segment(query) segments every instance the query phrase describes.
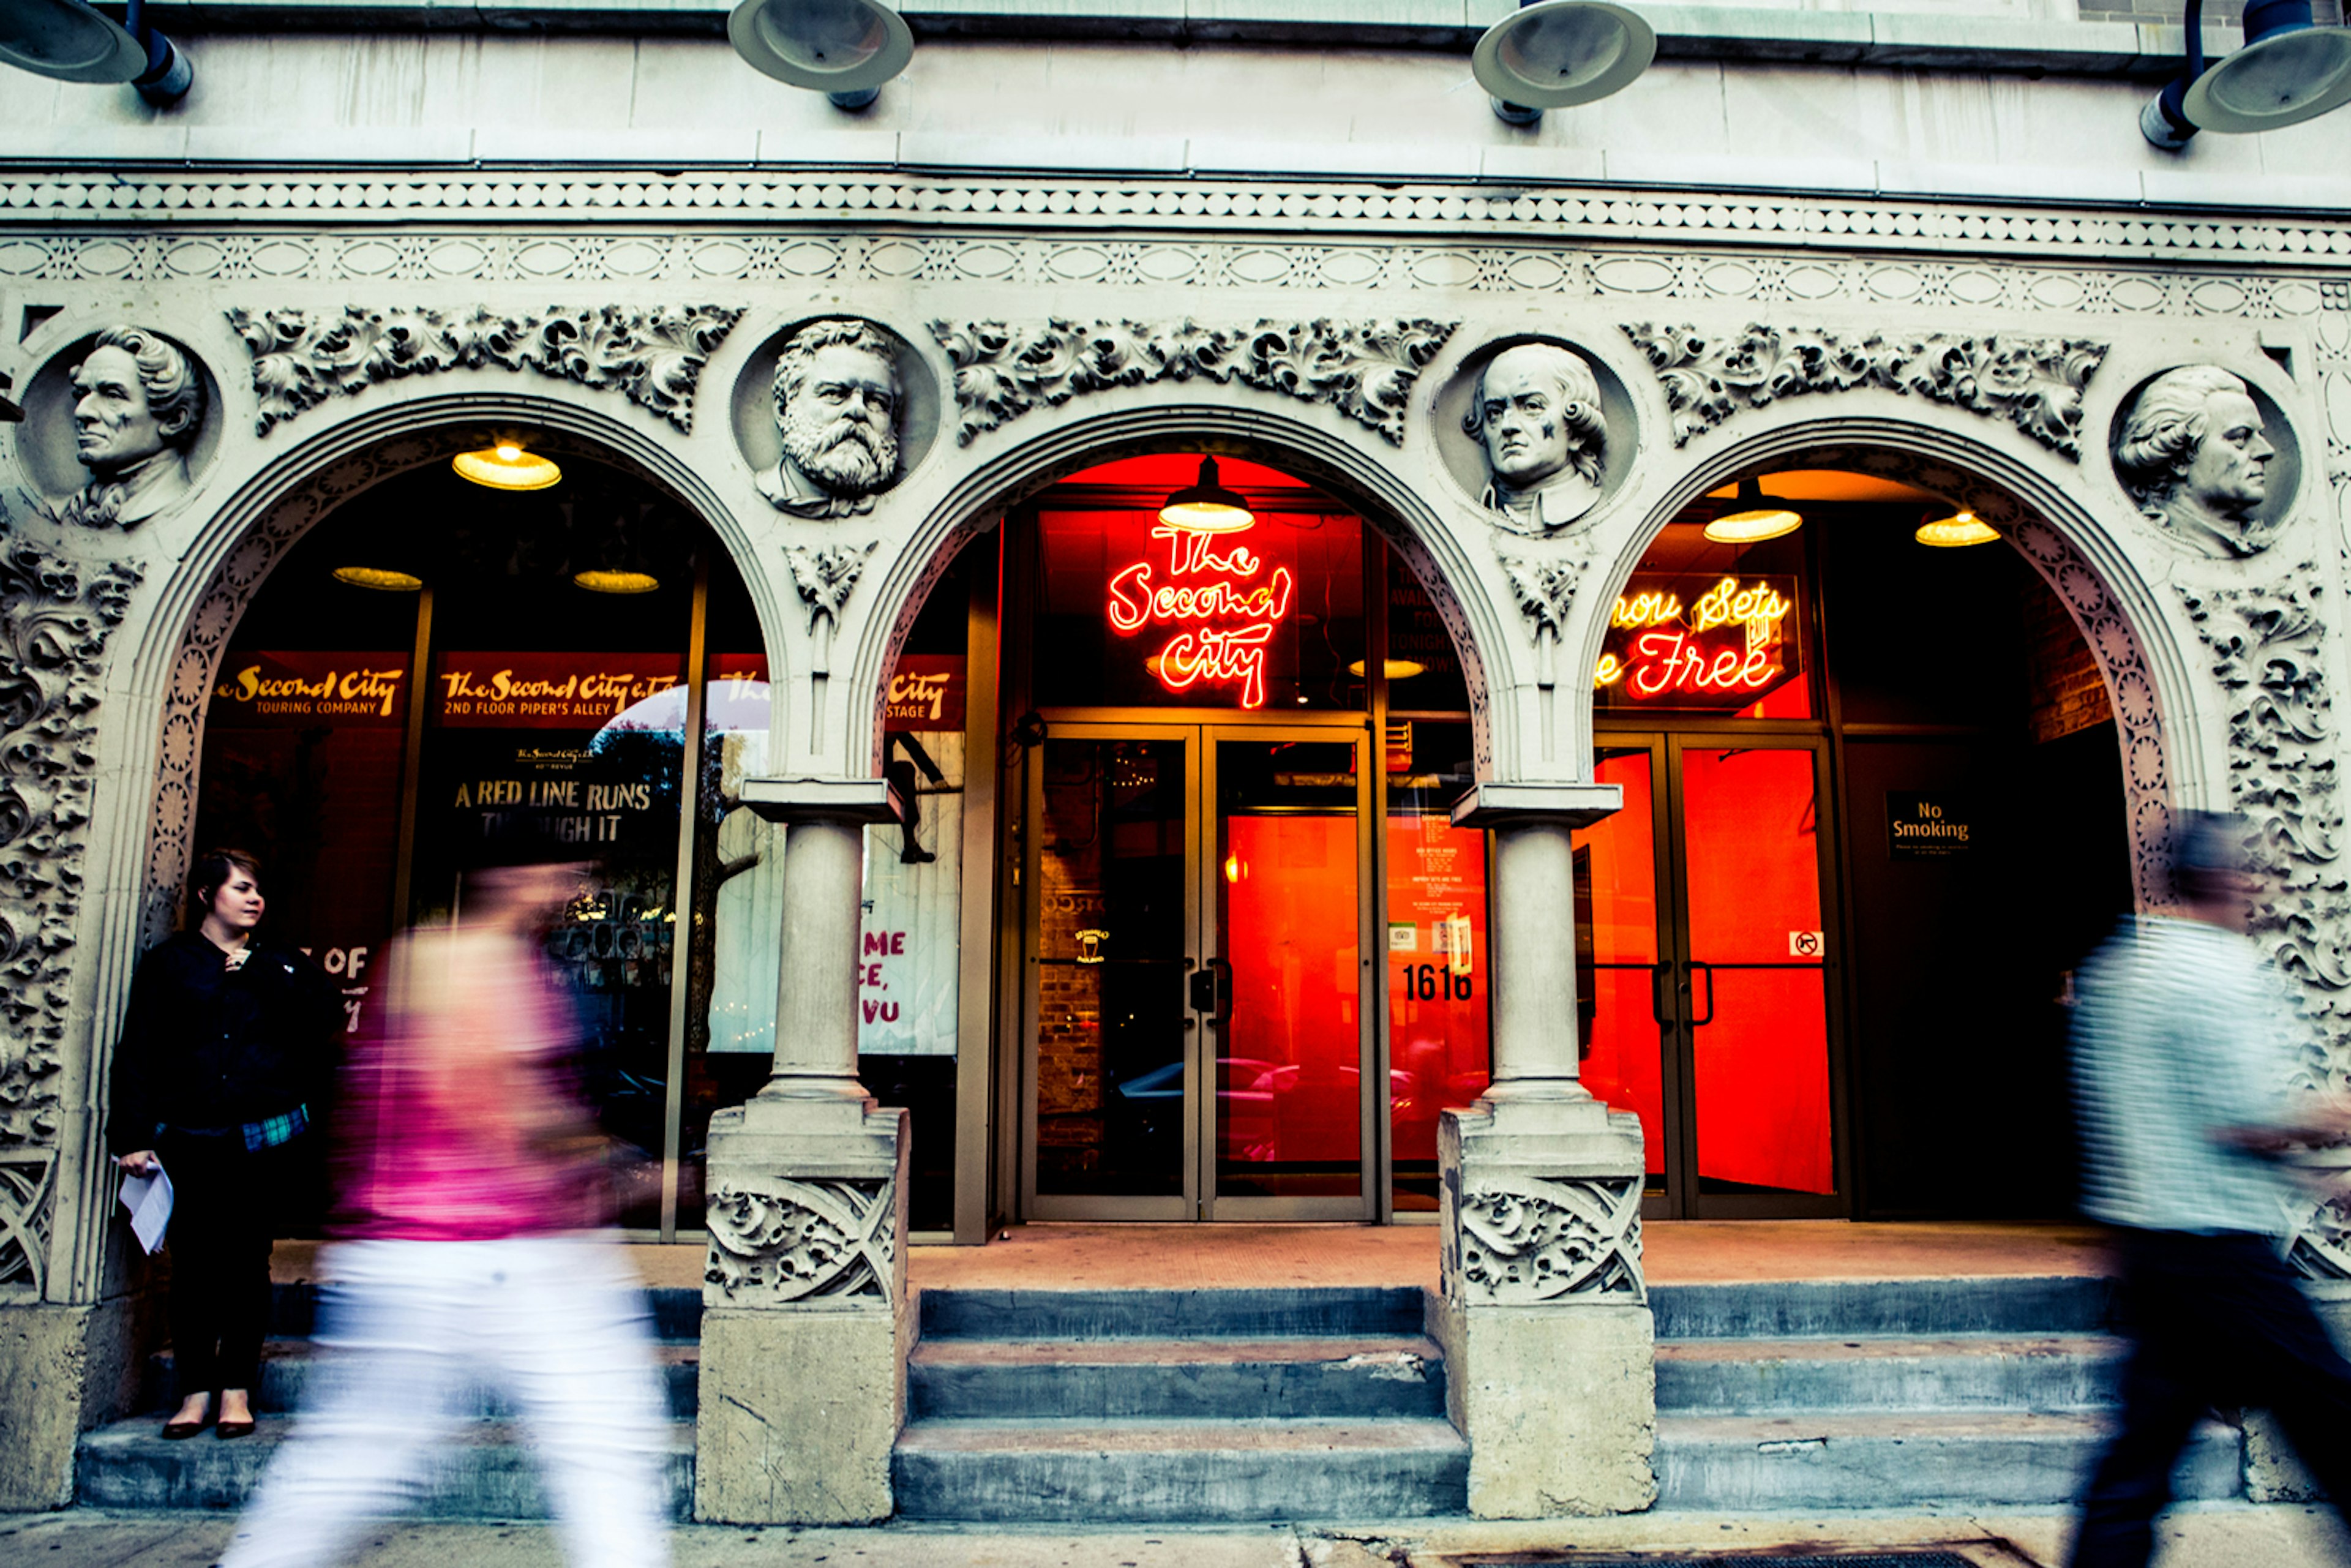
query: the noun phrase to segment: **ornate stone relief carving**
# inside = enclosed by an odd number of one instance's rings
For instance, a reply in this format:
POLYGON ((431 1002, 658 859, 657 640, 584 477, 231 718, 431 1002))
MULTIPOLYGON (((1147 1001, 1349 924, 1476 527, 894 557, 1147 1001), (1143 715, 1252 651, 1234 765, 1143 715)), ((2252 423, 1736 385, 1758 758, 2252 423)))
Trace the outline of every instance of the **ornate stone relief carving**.
POLYGON ((207 378, 190 354, 161 333, 120 324, 100 330, 69 376, 76 454, 90 479, 79 492, 41 507, 59 526, 126 529, 173 505, 190 489, 189 454, 203 430, 207 413, 207 378))
MULTIPOLYGON (((2252 825, 2252 853, 2272 889, 2256 914, 2252 932, 2283 973, 2296 983, 2303 1009, 2315 1027, 2314 1054, 2300 1073, 2305 1086, 2342 1090, 2351 1079, 2351 875, 2342 863, 2344 821, 2337 776, 2339 749, 2323 665, 2322 587, 2315 563, 2304 563, 2285 581, 2263 586, 2177 590, 2211 657, 2211 670, 2228 697, 2231 800, 2252 825)), ((2351 1217, 2336 1205, 2306 1214, 2292 1256, 2304 1273, 2351 1278, 2351 1217)))
POLYGON ((2243 379, 2216 366, 2193 364, 2167 371, 2142 386, 2115 430, 2111 454, 2117 476, 2144 515, 2188 549, 2211 559, 2247 558, 2268 547, 2289 520, 2280 507, 2265 518, 2257 516, 2270 497, 2267 467, 2278 452, 2262 415, 2243 379))
POLYGON ((809 629, 816 646, 811 665, 812 674, 828 674, 831 633, 879 540, 863 544, 826 547, 790 546, 784 551, 797 590, 807 610, 809 629))
POLYGON ((960 445, 1040 405, 1059 405, 1080 394, 1171 380, 1238 383, 1332 406, 1400 446, 1409 391, 1419 371, 1443 345, 1457 324, 1421 319, 1352 323, 1259 321, 1244 328, 1207 328, 1189 321, 1153 324, 1100 321, 1083 325, 1058 319, 1033 324, 933 322, 931 329, 954 363, 960 445))
POLYGON ((426 307, 373 310, 351 305, 339 314, 295 309, 229 309, 225 316, 253 354, 253 385, 259 402, 256 434, 340 393, 354 393, 378 382, 457 369, 527 370, 596 389, 613 389, 684 431, 691 431, 693 397, 703 364, 743 313, 739 308, 704 305, 633 311, 614 306, 569 309, 551 308, 542 315, 501 315, 486 307, 447 310, 426 307))
POLYGON ((59 1130, 56 1077, 68 1030, 70 959, 81 903, 82 858, 96 764, 94 748, 107 644, 141 576, 132 566, 77 563, 9 534, 0 517, 0 973, 6 980, 0 991, 0 1286, 41 1284, 46 1265, 54 1144, 59 1130))
POLYGON ((1462 1291, 1470 1301, 1494 1304, 1528 1304, 1570 1298, 1635 1304, 1646 1300, 1641 1265, 1639 1214, 1642 1181, 1635 1176, 1564 1179, 1488 1176, 1473 1177, 1455 1200, 1458 1236, 1458 1274, 1462 1291))
POLYGON ((1540 633, 1547 631, 1555 638, 1565 624, 1578 582, 1588 563, 1581 559, 1528 559, 1507 556, 1497 556, 1519 607, 1540 633))
POLYGON ((1804 393, 1877 387, 2007 420, 2052 450, 2078 460, 2082 392, 2107 348, 2093 340, 2018 336, 1888 338, 1875 332, 1857 340, 1819 329, 1787 329, 1751 323, 1738 334, 1717 336, 1690 326, 1625 323, 1623 329, 1648 358, 1667 392, 1677 447, 1738 412, 1804 393))
POLYGON ((706 1213, 710 1240, 705 1278, 734 1303, 769 1304, 819 1299, 830 1303, 864 1300, 887 1305, 894 1286, 895 1186, 886 1180, 791 1180, 773 1178, 756 1187, 723 1183, 711 1192, 706 1213))

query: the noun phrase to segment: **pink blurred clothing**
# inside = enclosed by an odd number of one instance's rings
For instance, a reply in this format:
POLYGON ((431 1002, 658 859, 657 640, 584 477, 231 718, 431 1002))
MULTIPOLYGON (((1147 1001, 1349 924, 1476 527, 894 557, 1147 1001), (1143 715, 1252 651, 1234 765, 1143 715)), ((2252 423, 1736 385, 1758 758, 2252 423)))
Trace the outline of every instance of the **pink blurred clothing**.
MULTIPOLYGON (((329 1233, 337 1239, 486 1240, 573 1231, 596 1226, 601 1217, 594 1171, 532 1147, 514 1114, 482 1078, 427 1070, 428 1060, 501 1064, 494 1082, 552 1105, 578 1106, 567 1064, 578 1038, 570 1006, 552 984, 543 959, 517 944, 510 978, 492 1004, 422 1019, 389 996, 374 1008, 349 1055, 337 1121, 337 1205, 329 1233), (432 1041, 420 1037, 425 1028, 440 1032, 432 1041)), ((411 947, 420 964, 431 958, 411 947)))

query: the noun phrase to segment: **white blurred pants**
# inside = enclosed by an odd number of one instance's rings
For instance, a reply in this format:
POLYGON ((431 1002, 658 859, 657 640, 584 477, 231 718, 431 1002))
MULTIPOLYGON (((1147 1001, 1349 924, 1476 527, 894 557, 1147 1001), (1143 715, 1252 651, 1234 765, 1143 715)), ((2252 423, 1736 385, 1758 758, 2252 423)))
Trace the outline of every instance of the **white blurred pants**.
POLYGON ((486 1386, 520 1420, 571 1568, 662 1568, 667 1562, 664 1416, 643 1286, 608 1237, 562 1235, 473 1242, 382 1240, 337 1244, 319 1259, 329 1278, 319 1342, 327 1351, 290 1437, 272 1460, 219 1568, 319 1568, 348 1554, 369 1521, 397 1513, 429 1494, 440 1457, 486 1386))

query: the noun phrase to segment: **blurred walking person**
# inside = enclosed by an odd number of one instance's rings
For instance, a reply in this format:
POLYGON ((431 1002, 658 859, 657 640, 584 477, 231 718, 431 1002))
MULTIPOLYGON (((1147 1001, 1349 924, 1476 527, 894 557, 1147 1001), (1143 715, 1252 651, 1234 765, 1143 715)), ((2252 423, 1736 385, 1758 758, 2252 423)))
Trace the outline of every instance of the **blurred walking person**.
POLYGON ((2129 919, 2077 976, 2073 1030, 2075 1086, 2082 1121, 2085 1209, 2116 1228, 2130 1354, 2123 1375, 2121 1422, 2091 1479, 2071 1561, 2075 1568, 2144 1568, 2154 1552, 2153 1522, 2169 1500, 2172 1470, 2198 1423, 2212 1406, 2272 1408, 2308 1469, 2341 1507, 2351 1496, 2351 1372, 2281 1256, 2301 1191, 2291 1166, 2295 1149, 2351 1136, 2351 1122, 2335 1108, 2297 1107, 2287 1092, 2304 1039, 2278 975, 2246 933, 2260 882, 2247 871, 2241 818, 2186 812, 2174 840, 2174 880, 2181 913, 2129 919))
POLYGON ((459 923, 406 933, 387 950, 379 986, 385 1006, 360 1033, 347 1068, 336 1135, 338 1207, 321 1266, 329 1280, 319 1341, 329 1350, 318 1406, 302 1413, 243 1519, 220 1568, 308 1568, 342 1558, 369 1520, 397 1511, 423 1494, 442 1447, 484 1387, 501 1396, 525 1426, 566 1554, 574 1568, 662 1568, 667 1558, 663 1423, 643 1292, 602 1221, 602 1139, 575 1094, 568 1067, 579 1037, 542 956, 544 933, 581 884, 583 866, 527 863, 476 871, 466 879, 459 923))

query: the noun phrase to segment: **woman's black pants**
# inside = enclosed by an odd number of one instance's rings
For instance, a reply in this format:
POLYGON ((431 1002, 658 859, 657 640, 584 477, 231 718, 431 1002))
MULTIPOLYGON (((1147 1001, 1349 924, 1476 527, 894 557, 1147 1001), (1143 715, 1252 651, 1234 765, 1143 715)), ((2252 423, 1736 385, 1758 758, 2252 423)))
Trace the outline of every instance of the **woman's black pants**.
POLYGON ((178 1395, 256 1388, 271 1303, 270 1256, 293 1145, 247 1152, 241 1137, 165 1134, 157 1151, 173 1186, 173 1207, 166 1239, 171 1263, 170 1313, 178 1395))

